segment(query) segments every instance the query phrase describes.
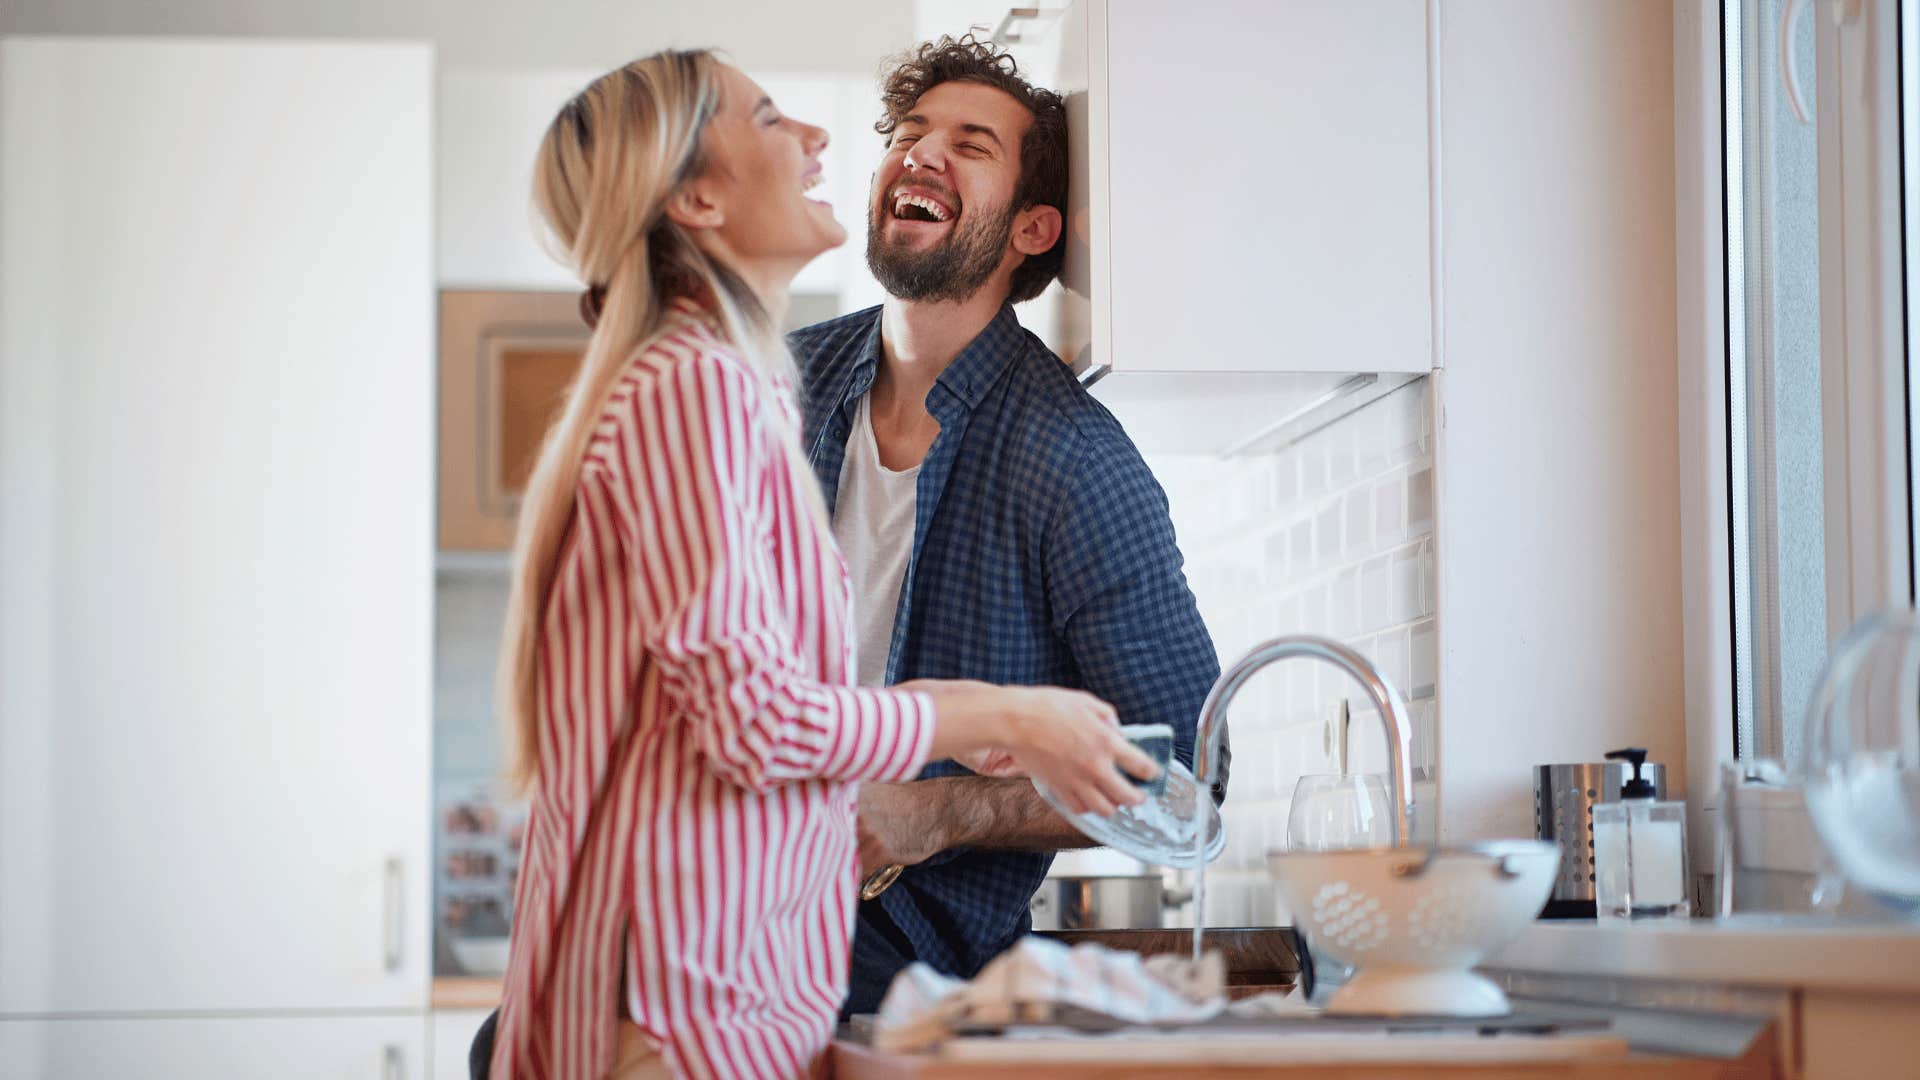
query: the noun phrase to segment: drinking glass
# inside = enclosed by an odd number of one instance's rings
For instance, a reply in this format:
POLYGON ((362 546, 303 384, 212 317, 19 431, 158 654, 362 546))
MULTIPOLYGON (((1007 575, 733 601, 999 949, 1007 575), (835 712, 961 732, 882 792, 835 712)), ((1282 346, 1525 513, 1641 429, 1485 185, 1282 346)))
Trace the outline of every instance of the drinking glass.
POLYGON ((1287 824, 1287 850, 1294 852, 1316 852, 1389 846, 1393 845, 1391 804, 1385 777, 1379 774, 1312 774, 1300 776, 1292 797, 1287 824))

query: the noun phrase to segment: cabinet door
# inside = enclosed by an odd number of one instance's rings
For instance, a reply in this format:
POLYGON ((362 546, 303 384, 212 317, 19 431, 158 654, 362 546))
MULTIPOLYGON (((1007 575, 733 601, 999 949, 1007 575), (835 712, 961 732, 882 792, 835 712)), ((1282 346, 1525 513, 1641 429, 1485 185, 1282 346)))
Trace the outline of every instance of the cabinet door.
POLYGON ((466 1080, 470 1076, 468 1057, 475 1036, 491 1010, 479 1009, 459 1009, 455 1010, 435 1010, 431 1015, 431 1075, 434 1080, 466 1080))
POLYGON ((1104 54, 1090 38, 1100 13, 1098 5, 1082 0, 1060 9, 1015 8, 1002 20, 995 43, 1015 57, 1020 73, 1035 84, 1057 91, 1065 100, 1069 129, 1069 193, 1063 228, 1066 246, 1060 279, 1039 296, 1020 307, 1019 320, 1085 379, 1099 373, 1106 363, 1094 329, 1097 321, 1101 338, 1106 334, 1108 293, 1107 235, 1092 226, 1105 215, 1104 194, 1096 208, 1092 193, 1106 189, 1104 123, 1105 95, 1102 77, 1104 54))
POLYGON ((1188 0, 1084 0, 1105 11, 1106 34, 1092 33, 1093 50, 1105 50, 1106 119, 1078 137, 1106 144, 1108 185, 1093 188, 1094 228, 1099 229, 1104 193, 1111 264, 1111 345, 1105 351, 1114 371, 1426 371, 1431 366, 1427 8, 1425 0, 1221 0, 1197 8, 1188 0))
POLYGON ((431 52, 426 46, 22 38, 0 46, 0 513, 0 1014, 413 1007, 426 1004, 433 512, 431 52))
POLYGON ((280 1080, 420 1080, 428 1075, 425 1051, 427 1021, 422 1014, 377 1017, 161 1019, 0 1020, 0 1074, 16 1080, 76 1080, 80 1078, 139 1077, 149 1080, 211 1080, 274 1077, 280 1080))

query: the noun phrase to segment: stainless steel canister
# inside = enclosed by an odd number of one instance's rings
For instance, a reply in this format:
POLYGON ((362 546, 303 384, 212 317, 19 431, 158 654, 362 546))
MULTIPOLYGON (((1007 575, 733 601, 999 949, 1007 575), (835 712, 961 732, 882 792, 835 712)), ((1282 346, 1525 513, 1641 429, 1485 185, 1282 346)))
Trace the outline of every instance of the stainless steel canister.
MULTIPOLYGON (((1539 765, 1535 769, 1534 785, 1536 837, 1556 843, 1561 853, 1560 864, 1546 915, 1592 916, 1596 892, 1591 809, 1598 803, 1619 801, 1621 788, 1632 778, 1632 767, 1624 762, 1539 765)), ((1642 777, 1653 784, 1658 800, 1667 797, 1665 766, 1651 763, 1642 767, 1642 777)))

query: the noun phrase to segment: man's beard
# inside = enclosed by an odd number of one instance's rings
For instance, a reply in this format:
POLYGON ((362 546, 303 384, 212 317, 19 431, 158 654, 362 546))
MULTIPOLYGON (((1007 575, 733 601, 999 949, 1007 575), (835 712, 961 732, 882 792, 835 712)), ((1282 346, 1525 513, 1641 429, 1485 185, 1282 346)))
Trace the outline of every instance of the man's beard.
POLYGON ((919 251, 905 243, 888 243, 883 232, 889 215, 884 199, 870 213, 866 260, 875 278, 892 297, 911 302, 958 302, 970 298, 985 285, 999 267, 1010 240, 1015 214, 1010 201, 997 212, 985 212, 971 224, 960 222, 935 246, 919 251))

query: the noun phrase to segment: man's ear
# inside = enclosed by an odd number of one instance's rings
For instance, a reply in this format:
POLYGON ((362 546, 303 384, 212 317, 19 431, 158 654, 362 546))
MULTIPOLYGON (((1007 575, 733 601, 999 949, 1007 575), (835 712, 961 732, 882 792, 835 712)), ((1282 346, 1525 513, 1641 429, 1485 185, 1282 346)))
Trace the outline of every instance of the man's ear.
POLYGON ((725 214, 705 184, 695 180, 681 184, 669 197, 665 209, 665 215, 677 225, 690 230, 713 229, 724 224, 725 214))
POLYGON ((1043 254, 1052 249, 1061 235, 1063 224, 1061 212, 1056 207, 1037 205, 1019 212, 1015 219, 1012 237, 1012 243, 1015 250, 1029 257, 1043 254))

